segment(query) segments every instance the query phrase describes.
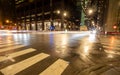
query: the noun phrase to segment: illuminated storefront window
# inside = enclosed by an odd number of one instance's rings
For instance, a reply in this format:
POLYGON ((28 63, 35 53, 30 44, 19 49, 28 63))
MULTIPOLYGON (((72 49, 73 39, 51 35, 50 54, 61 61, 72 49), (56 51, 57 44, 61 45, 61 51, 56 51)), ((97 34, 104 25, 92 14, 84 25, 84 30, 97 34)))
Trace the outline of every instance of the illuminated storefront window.
POLYGON ((26 30, 30 30, 30 23, 27 23, 26 26, 26 30))
POLYGON ((31 27, 32 25, 32 30, 36 30, 35 22, 32 22, 31 27))
POLYGON ((46 31, 50 29, 50 25, 51 25, 50 21, 44 23, 45 29, 46 31))
POLYGON ((38 31, 42 31, 42 22, 39 22, 37 23, 38 31))

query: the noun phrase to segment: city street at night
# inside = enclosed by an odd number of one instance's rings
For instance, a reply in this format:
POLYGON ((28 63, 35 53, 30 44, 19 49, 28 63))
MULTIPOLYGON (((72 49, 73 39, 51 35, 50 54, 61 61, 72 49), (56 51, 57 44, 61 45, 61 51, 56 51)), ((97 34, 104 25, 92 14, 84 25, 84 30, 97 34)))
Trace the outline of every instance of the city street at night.
POLYGON ((120 39, 119 35, 101 35, 94 33, 89 32, 91 31, 53 31, 49 32, 45 31, 17 31, 1 30, 0 33, 0 75, 120 75, 120 39))
POLYGON ((0 75, 120 75, 120 0, 0 0, 0 75))

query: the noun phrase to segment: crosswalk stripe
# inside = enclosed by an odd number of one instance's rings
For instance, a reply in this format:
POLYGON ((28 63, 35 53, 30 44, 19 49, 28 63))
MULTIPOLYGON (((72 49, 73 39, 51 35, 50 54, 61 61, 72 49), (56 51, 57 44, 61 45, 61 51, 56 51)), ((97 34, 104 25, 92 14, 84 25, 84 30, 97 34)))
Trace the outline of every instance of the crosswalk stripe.
POLYGON ((114 47, 108 46, 102 46, 105 48, 115 50, 120 50, 120 48, 118 47, 116 47, 112 46, 114 47))
POLYGON ((107 46, 103 45, 104 48, 109 48, 111 47, 107 46))
POLYGON ((115 54, 120 55, 120 52, 111 51, 107 50, 105 50, 106 53, 115 54))
POLYGON ((34 51, 36 50, 32 48, 28 48, 30 49, 27 49, 17 52, 10 54, 6 57, 7 56, 0 57, 0 62, 1 62, 8 59, 10 60, 16 57, 29 53, 34 51))
POLYGON ((102 42, 101 44, 105 45, 109 45, 109 43, 102 42))
POLYGON ((24 45, 17 45, 19 46, 10 47, 2 49, 0 49, 0 52, 2 52, 11 50, 19 48, 24 47, 24 45))
POLYGON ((68 65, 68 62, 65 61, 61 59, 58 59, 58 60, 45 70, 41 73, 38 75, 61 75, 64 70, 65 70, 68 65))
POLYGON ((39 53, 41 54, 38 54, 34 56, 22 61, 15 64, 9 66, 0 70, 4 75, 14 75, 19 72, 29 67, 42 60, 48 57, 50 55, 43 53, 39 53), (22 65, 22 66, 21 67, 21 65, 22 65))
POLYGON ((19 43, 15 43, 11 44, 8 44, 0 45, 0 47, 3 47, 10 46, 18 44, 19 43))
POLYGON ((116 43, 112 44, 108 43, 100 43, 103 45, 110 46, 110 45, 114 46, 118 46, 119 48, 120 43, 116 43))
POLYGON ((1 41, 3 42, 0 42, 0 44, 3 44, 14 43, 13 41, 7 41, 9 42, 5 41, 1 41))

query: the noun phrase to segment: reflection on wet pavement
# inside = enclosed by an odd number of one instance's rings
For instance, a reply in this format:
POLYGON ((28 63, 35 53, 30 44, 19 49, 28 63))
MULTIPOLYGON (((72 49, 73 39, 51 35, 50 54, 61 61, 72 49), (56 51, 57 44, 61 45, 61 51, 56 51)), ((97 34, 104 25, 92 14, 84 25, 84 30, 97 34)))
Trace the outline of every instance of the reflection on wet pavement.
MULTIPOLYGON (((120 38, 117 37, 119 36, 103 36, 105 35, 97 36, 96 34, 84 33, 56 33, 52 33, 44 34, 44 32, 42 33, 24 33, 14 34, 8 33, 12 35, 6 35, 0 36, 0 41, 4 41, 7 43, 9 43, 13 41, 15 42, 19 42, 19 43, 32 48, 35 48, 39 54, 40 53, 43 52, 51 55, 52 57, 64 59, 66 61, 70 64, 63 73, 63 75, 67 75, 65 74, 68 73, 68 69, 74 71, 71 71, 71 75, 92 75, 95 73, 97 74, 101 74, 110 69, 114 67, 120 67, 120 57, 119 59, 120 53, 120 41, 119 43, 120 38)), ((16 60, 13 60, 11 57, 7 59, 11 59, 14 63, 16 60)), ((2 44, 1 42, 0 44, 2 44)))

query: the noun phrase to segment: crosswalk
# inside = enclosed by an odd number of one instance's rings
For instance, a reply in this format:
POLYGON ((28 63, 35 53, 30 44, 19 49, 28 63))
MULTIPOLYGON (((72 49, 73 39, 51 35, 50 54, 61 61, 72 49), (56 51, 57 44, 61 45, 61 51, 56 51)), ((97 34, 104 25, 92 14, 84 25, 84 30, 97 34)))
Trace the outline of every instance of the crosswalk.
POLYGON ((39 75, 61 75, 67 67, 69 64, 68 62, 58 58, 56 59, 58 60, 44 61, 50 58, 51 56, 48 54, 44 53, 40 53, 38 52, 37 54, 37 50, 33 48, 22 49, 24 46, 25 48, 25 46, 18 43, 15 43, 11 41, 10 43, 4 42, 0 41, 0 45, 1 43, 0 48, 0 75, 29 75, 27 74, 32 75, 36 75, 36 74, 39 75), (47 67, 41 71, 42 67, 41 66, 42 66, 41 62, 44 62, 42 61, 48 62, 44 64, 48 66, 47 67), (30 56, 25 59, 22 58, 24 57, 21 57, 29 54, 31 54, 30 56), (35 66, 35 68, 38 68, 36 69, 38 70, 34 69, 30 69, 30 71, 27 71, 29 68, 34 67, 35 66), (33 73, 33 74, 32 73, 33 70, 35 72, 35 71, 36 70, 36 72, 38 72, 38 73, 33 73), (39 64, 40 66, 38 67, 36 67, 35 65, 37 64, 37 65, 39 64), (22 59, 23 60, 17 59, 15 58, 19 58, 18 57, 22 59), (10 51, 12 52, 8 53, 6 52, 10 51), (5 54, 2 54, 1 56, 1 53, 4 53, 5 51, 5 54), (48 65, 50 61, 50 63, 52 64, 48 65), (29 72, 30 73, 25 73, 25 72, 29 72), (35 53, 36 51, 36 55, 35 53), (19 60, 21 61, 18 61, 19 60))

